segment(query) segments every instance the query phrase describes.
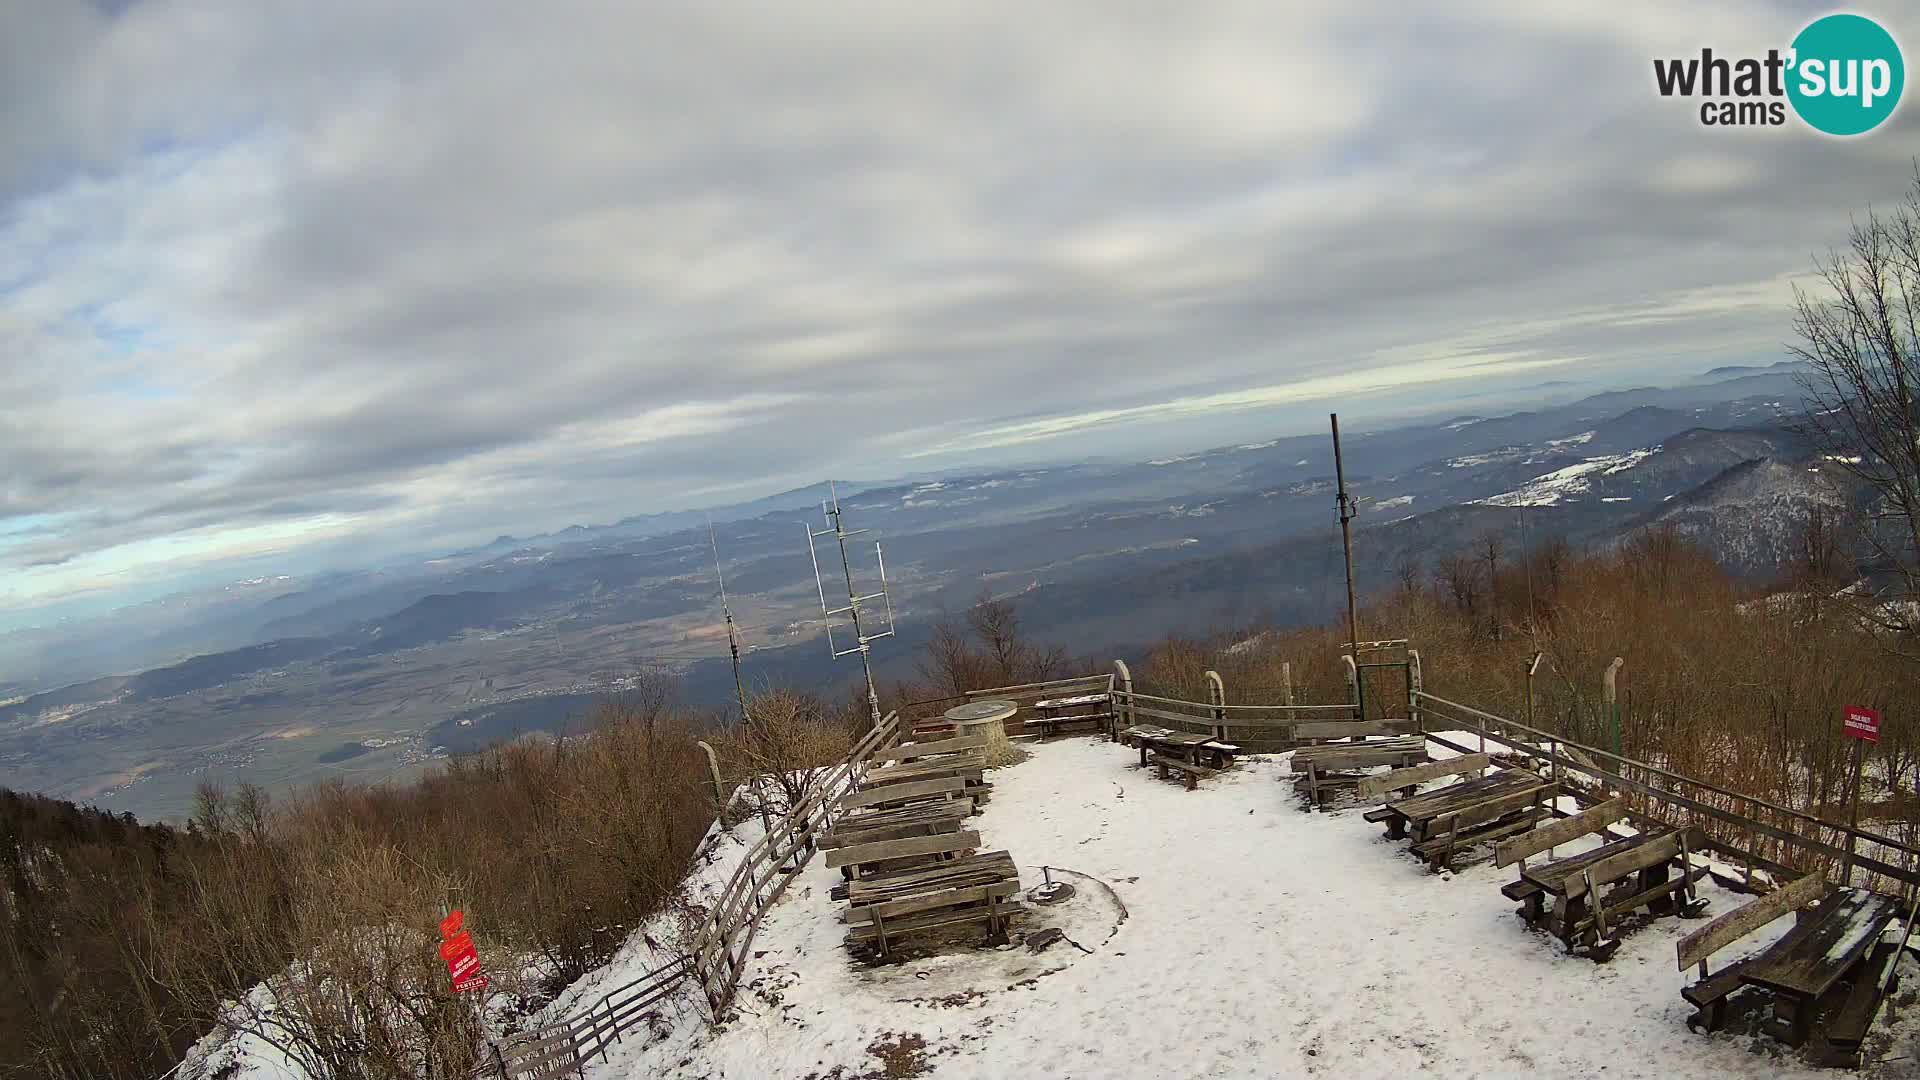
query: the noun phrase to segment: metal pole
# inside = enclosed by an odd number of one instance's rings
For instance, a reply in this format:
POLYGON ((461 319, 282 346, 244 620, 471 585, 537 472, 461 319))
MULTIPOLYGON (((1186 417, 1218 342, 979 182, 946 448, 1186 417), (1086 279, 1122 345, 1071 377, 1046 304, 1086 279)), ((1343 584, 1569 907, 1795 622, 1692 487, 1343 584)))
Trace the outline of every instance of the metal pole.
POLYGON ((1356 695, 1357 719, 1365 720, 1364 691, 1364 673, 1358 669, 1358 650, 1360 639, 1357 628, 1357 606, 1355 594, 1350 522, 1355 515, 1346 487, 1337 413, 1330 416, 1336 470, 1337 502, 1340 518, 1345 566, 1347 606, 1350 640, 1356 666, 1356 695))
POLYGON ((1847 844, 1843 872, 1843 883, 1850 885, 1855 859, 1859 806, 1859 799, 1864 757, 1864 740, 1854 739, 1851 768, 1852 779, 1849 806, 1847 844))

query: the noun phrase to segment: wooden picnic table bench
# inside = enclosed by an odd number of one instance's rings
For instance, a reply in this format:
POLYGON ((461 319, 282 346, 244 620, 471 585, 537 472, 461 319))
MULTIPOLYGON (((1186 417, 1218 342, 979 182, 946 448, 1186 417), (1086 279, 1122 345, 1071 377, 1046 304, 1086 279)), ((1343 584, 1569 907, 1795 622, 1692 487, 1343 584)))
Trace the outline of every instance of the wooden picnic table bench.
POLYGON ((1650 831, 1611 840, 1583 853, 1522 868, 1521 881, 1540 890, 1525 899, 1534 923, 1551 931, 1573 952, 1585 946, 1595 960, 1607 960, 1618 946, 1617 921, 1643 905, 1654 914, 1697 915, 1704 903, 1694 899, 1691 885, 1708 871, 1691 863, 1691 852, 1705 842, 1697 829, 1660 832, 1650 831), (1633 879, 1626 896, 1603 894, 1607 886, 1633 879), (1545 900, 1550 897, 1554 900, 1551 916, 1545 914, 1545 900), (1669 874, 1677 860, 1681 872, 1677 878, 1669 874))
POLYGON ((1426 761, 1429 755, 1425 736, 1412 735, 1333 743, 1297 748, 1292 752, 1291 763, 1296 789, 1304 793, 1311 807, 1323 807, 1327 795, 1344 788, 1364 786, 1366 779, 1350 771, 1385 766, 1397 770, 1426 761))
POLYGON ((1050 736, 1069 726, 1090 725, 1097 730, 1113 718, 1110 693, 1101 692, 1038 700, 1031 707, 1040 715, 1027 721, 1029 725, 1039 728, 1043 737, 1050 736))
POLYGON ((1141 766, 1154 765, 1164 780, 1171 769, 1180 772, 1190 790, 1197 779, 1229 766, 1240 749, 1237 745, 1218 740, 1210 734, 1164 731, 1156 733, 1135 730, 1132 741, 1139 749, 1141 766))
POLYGON ((1384 808, 1388 813, 1384 815, 1389 839, 1397 839, 1411 834, 1416 843, 1429 839, 1429 827, 1438 819, 1490 800, 1505 798, 1523 792, 1533 794, 1544 790, 1549 783, 1526 769, 1502 769, 1488 776, 1467 780, 1430 791, 1388 802, 1384 808))
POLYGON ((1894 898, 1855 889, 1830 887, 1822 875, 1814 874, 1796 880, 1718 918, 1682 940, 1677 947, 1678 966, 1683 971, 1697 963, 1700 979, 1682 989, 1682 996, 1697 1009, 1687 1025, 1713 1032, 1724 1023, 1727 999, 1744 986, 1758 987, 1774 993, 1773 1022, 1768 1032, 1789 1045, 1801 1046, 1813 1039, 1815 1016, 1828 1014, 1820 1048, 1827 1064, 1857 1065, 1860 1045, 1882 1000, 1881 982, 1887 966, 1896 960, 1900 945, 1880 939, 1897 912, 1894 898), (1791 912, 1797 924, 1766 949, 1709 975, 1709 955, 1791 912))
POLYGON ((884 957, 900 936, 984 921, 988 924, 990 942, 1004 939, 1008 919, 1017 906, 1015 899, 1020 889, 1017 870, 1007 851, 982 852, 933 865, 898 870, 847 885, 848 944, 874 944, 884 957))
POLYGON ((957 799, 886 808, 845 815, 829 831, 819 838, 818 847, 822 850, 922 835, 959 831, 961 822, 974 812, 970 799, 957 799))
POLYGON ((1809 1038, 1811 1021, 1821 999, 1866 958, 1896 914, 1894 898, 1845 887, 1827 895, 1811 915, 1740 971, 1741 982, 1775 992, 1775 1025, 1770 1033, 1789 1045, 1802 1046, 1809 1038))
POLYGON ((883 809, 929 802, 954 801, 964 803, 971 810, 974 802, 966 792, 966 780, 958 774, 921 780, 871 786, 842 795, 836 806, 843 812, 851 812, 869 808, 883 809))

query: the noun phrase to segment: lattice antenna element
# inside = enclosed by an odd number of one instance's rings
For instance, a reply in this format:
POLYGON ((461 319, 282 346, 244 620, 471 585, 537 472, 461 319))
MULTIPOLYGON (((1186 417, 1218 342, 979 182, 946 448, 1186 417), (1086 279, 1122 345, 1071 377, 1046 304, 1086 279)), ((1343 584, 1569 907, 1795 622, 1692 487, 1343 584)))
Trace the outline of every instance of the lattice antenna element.
POLYGON ((708 523, 716 576, 727 633, 741 719, 743 723, 750 723, 750 716, 745 692, 740 649, 735 622, 725 590, 724 581, 713 522, 709 514, 708 523))
POLYGON ((807 526, 809 554, 812 559, 830 652, 835 659, 856 654, 860 655, 865 675, 872 723, 877 727, 882 721, 870 658, 870 642, 895 635, 894 619, 881 545, 876 541, 874 545, 881 585, 876 592, 861 594, 856 585, 847 546, 847 539, 864 534, 866 530, 847 531, 834 484, 829 481, 830 499, 822 503, 822 511, 830 527, 817 531, 807 526), (838 546, 848 600, 844 606, 831 607, 826 596, 823 576, 820 569, 815 540, 830 535, 834 536, 838 546), (875 601, 883 602, 886 618, 885 631, 868 633, 861 606, 875 601), (833 630, 835 619, 844 615, 850 625, 854 644, 843 649, 836 643, 833 630))

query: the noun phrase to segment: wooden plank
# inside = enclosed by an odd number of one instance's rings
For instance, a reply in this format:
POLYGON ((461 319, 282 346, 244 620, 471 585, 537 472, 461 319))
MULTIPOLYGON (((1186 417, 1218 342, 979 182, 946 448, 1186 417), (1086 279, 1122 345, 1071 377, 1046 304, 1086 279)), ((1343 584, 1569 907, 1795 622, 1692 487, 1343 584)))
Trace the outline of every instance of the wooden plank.
POLYGON ((883 786, 915 780, 932 779, 950 775, 959 775, 968 779, 979 779, 985 768, 984 754, 978 750, 964 753, 887 766, 870 772, 865 779, 865 787, 883 786))
POLYGON ((1340 739, 1362 737, 1400 735, 1417 729, 1417 723, 1409 718, 1359 721, 1304 721, 1295 724, 1293 734, 1296 739, 1340 739))
POLYGON ((1415 786, 1419 783, 1444 777, 1477 772, 1490 766, 1490 757, 1485 754, 1477 754, 1433 762, 1366 777, 1360 780, 1357 790, 1358 797, 1364 800, 1376 798, 1398 789, 1415 786))
POLYGON ((1453 853, 1533 826, 1546 812, 1541 808, 1533 808, 1512 821, 1500 821, 1510 810, 1456 832, 1450 831, 1437 834, 1413 847, 1414 852, 1429 861, 1450 860, 1453 853))
MULTIPOLYGON (((897 936, 988 920, 994 916, 993 908, 983 905, 971 908, 951 909, 903 918, 897 922, 887 920, 884 924, 889 941, 897 936)), ((849 929, 848 939, 855 943, 870 941, 877 937, 874 927, 870 924, 849 929)))
POLYGON ((1494 866, 1504 866, 1538 853, 1569 842, 1589 833, 1600 833, 1609 825, 1627 815, 1625 798, 1615 798, 1590 809, 1550 823, 1538 829, 1500 844, 1495 852, 1494 866))
POLYGON ((1303 772, 1310 768, 1343 767, 1336 765, 1323 764, 1339 759, 1378 754, 1413 754, 1424 755, 1426 751, 1426 739, 1419 736, 1411 736, 1350 743, 1335 743, 1297 748, 1291 752, 1292 771, 1303 772))
POLYGON ((841 826, 821 837, 817 845, 823 850, 933 833, 957 831, 962 820, 971 815, 970 801, 956 801, 948 804, 933 804, 934 812, 926 813, 915 807, 903 808, 915 813, 902 817, 889 814, 874 815, 868 820, 843 822, 841 826))
POLYGON ((1747 969, 1746 977, 1750 982, 1811 999, 1826 993, 1868 950, 1893 916, 1893 898, 1844 887, 1823 900, 1816 916, 1792 930, 1747 969))
POLYGON ((912 760, 942 754, 953 753, 973 749, 984 749, 987 745, 987 736, 983 733, 931 741, 903 743, 888 749, 876 751, 869 760, 875 763, 899 760, 912 760))
POLYGON ((1566 895, 1571 899, 1585 895, 1587 880, 1597 888, 1620 880, 1628 875, 1678 858, 1682 849, 1680 834, 1676 831, 1660 834, 1632 848, 1591 863, 1580 879, 1567 883, 1566 895))
POLYGON ((1464 828, 1491 822, 1538 802, 1543 793, 1558 792, 1552 784, 1543 781, 1534 785, 1476 800, 1457 807, 1448 807, 1445 812, 1434 815, 1427 824, 1426 831, 1429 836, 1437 831, 1452 828, 1464 828))
POLYGON ((956 833, 899 839, 870 844, 861 844, 832 850, 827 853, 826 866, 832 868, 849 865, 857 865, 890 859, 947 853, 976 848, 980 846, 980 835, 973 831, 964 831, 956 833))
POLYGON ((992 884, 922 893, 880 903, 863 905, 850 905, 847 914, 847 924, 855 927, 872 923, 876 913, 890 924, 893 919, 939 909, 986 902, 991 897, 1008 898, 1018 893, 1021 886, 1019 880, 1007 880, 992 884))
POLYGON ((941 797, 958 798, 965 787, 965 780, 957 776, 894 784, 847 794, 840 799, 838 805, 843 810, 852 810, 941 797))
POLYGON ((1150 760, 1157 765, 1170 767, 1195 776, 1206 777, 1214 775, 1216 771, 1210 767, 1189 763, 1182 759, 1157 753, 1153 753, 1150 760))
POLYGON ((1387 766, 1397 768, 1410 768, 1423 762, 1426 757, 1425 749, 1374 749, 1361 744, 1334 744, 1341 748, 1341 753, 1317 756, 1311 759, 1295 762, 1294 775, 1324 775, 1341 770, 1387 766))
POLYGON ((1828 886, 1823 875, 1816 873, 1805 876, 1720 916, 1681 939, 1677 946, 1677 970, 1685 970, 1703 961, 1716 951, 1784 915, 1800 909, 1827 894, 1828 886))
POLYGON ((1410 821, 1421 821, 1461 804, 1505 794, 1543 782, 1537 775, 1523 768, 1498 771, 1489 776, 1463 782, 1438 790, 1388 802, 1388 806, 1410 821))
POLYGON ((999 880, 1018 877, 1010 854, 1003 850, 976 854, 936 864, 904 869, 849 883, 847 898, 856 904, 870 904, 935 889, 990 884, 999 880))
POLYGON ((1829 1022, 1827 1034, 1829 1042, 1844 1047, 1859 1047, 1881 1003, 1880 984, 1887 964, 1895 959, 1900 947, 1896 942, 1881 942, 1876 945, 1861 969, 1854 974, 1852 987, 1844 1003, 1829 1022))

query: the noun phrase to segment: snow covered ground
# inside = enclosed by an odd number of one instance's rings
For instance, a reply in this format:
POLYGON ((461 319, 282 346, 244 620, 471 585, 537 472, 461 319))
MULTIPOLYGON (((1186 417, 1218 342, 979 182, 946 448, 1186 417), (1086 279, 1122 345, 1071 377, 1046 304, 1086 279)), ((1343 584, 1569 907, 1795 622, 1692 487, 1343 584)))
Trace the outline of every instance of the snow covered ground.
MULTIPOLYGON (((700 1024, 695 994, 665 1010, 654 1042, 632 1037, 587 1071, 590 1080, 638 1077, 1006 1077, 1507 1076, 1722 1077, 1843 1075, 1809 1068, 1763 1036, 1689 1033, 1674 958, 1677 937, 1702 924, 1662 918, 1630 935, 1610 963, 1596 966, 1526 928, 1497 889, 1513 875, 1481 862, 1453 875, 1433 875, 1354 811, 1310 815, 1295 802, 1284 758, 1250 759, 1191 793, 1137 768, 1132 752, 1093 738, 1039 745, 1030 761, 993 774, 995 797, 975 826, 989 847, 1010 850, 1031 887, 1042 864, 1071 870, 1080 894, 1044 914, 1088 952, 1063 941, 1036 955, 1015 944, 874 968, 850 960, 829 890, 839 877, 817 858, 765 919, 734 1019, 714 1030, 700 1024)), ((1908 1015, 1870 1040, 1868 1076, 1920 1075, 1920 1023, 1908 1015)), ((1785 919, 1715 958, 1721 964, 1785 931, 1785 919)), ((1728 911, 1746 898, 1706 886, 1712 914, 1728 911)), ((594 995, 585 985, 555 1005, 563 1011, 594 995)), ((593 984, 611 986, 626 977, 618 963, 593 984)), ((694 883, 725 871, 722 857, 694 883)))

